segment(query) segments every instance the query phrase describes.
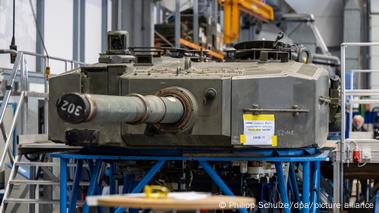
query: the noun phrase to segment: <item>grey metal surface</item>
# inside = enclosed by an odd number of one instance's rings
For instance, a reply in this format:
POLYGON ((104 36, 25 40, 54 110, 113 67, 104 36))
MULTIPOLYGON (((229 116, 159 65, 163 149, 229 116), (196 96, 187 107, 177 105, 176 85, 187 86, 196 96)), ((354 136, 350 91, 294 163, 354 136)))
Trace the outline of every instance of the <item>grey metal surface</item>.
POLYGON ((48 125, 49 129, 49 139, 56 142, 65 142, 65 129, 95 129, 99 131, 98 140, 106 144, 122 144, 120 125, 119 123, 112 123, 96 122, 71 125, 65 122, 50 122, 53 121, 61 121, 57 113, 55 105, 59 97, 67 93, 79 92, 100 94, 119 95, 119 76, 123 73, 127 72, 128 68, 125 64, 113 64, 108 66, 102 65, 95 65, 90 68, 82 68, 82 69, 66 73, 60 76, 53 77, 49 79, 50 88, 49 95, 49 121, 48 125), (108 79, 105 84, 104 79, 108 79), (87 75, 84 76, 84 71, 87 75))
POLYGON ((192 62, 191 66, 185 69, 185 58, 165 58, 155 59, 154 66, 138 66, 123 68, 108 64, 99 64, 88 66, 69 75, 58 76, 50 80, 50 129, 49 138, 55 141, 66 142, 64 132, 71 129, 85 130, 84 129, 96 130, 100 136, 96 143, 97 145, 140 146, 167 146, 244 147, 238 140, 243 131, 243 119, 244 109, 257 105, 263 109, 278 109, 278 112, 269 112, 275 116, 275 133, 278 137, 278 148, 301 147, 317 145, 321 146, 326 140, 329 104, 322 102, 328 97, 329 79, 327 71, 318 66, 290 61, 285 63, 275 62, 262 63, 254 61, 232 62, 192 62), (96 120, 80 124, 69 124, 61 121, 55 110, 55 102, 59 97, 68 92, 74 92, 107 95, 116 95, 127 96, 134 92, 143 95, 155 95, 158 91, 174 86, 184 88, 192 94, 198 107, 192 126, 184 131, 179 129, 167 131, 159 126, 144 124, 128 124, 124 122, 108 122, 96 120), (213 99, 206 99, 206 92, 210 89, 214 89, 217 93, 213 99), (308 112, 295 115, 291 110, 295 105, 308 112), (111 70, 119 73, 115 79, 111 77, 111 70), (68 82, 76 82, 74 87, 67 88, 68 82))
MULTIPOLYGON (((279 146, 288 147, 299 147, 312 145, 313 143, 321 145, 325 140, 328 130, 328 118, 329 108, 327 104, 320 104, 319 98, 328 96, 328 75, 314 66, 313 71, 314 76, 310 78, 301 76, 301 71, 305 69, 300 66, 298 72, 291 74, 285 71, 278 74, 277 78, 273 78, 268 75, 262 76, 234 77, 232 85, 232 91, 247 91, 243 93, 237 93, 232 96, 232 102, 237 104, 232 105, 232 121, 235 125, 232 126, 232 144, 239 144, 239 135, 243 133, 243 124, 240 120, 242 108, 249 106, 257 105, 261 108, 291 109, 295 105, 310 111, 307 113, 302 113, 295 115, 292 113, 275 113, 275 128, 279 146), (310 98, 309 94, 315 94, 310 98), (305 128, 307 131, 303 132, 305 128), (274 89, 272 85, 275 85, 274 89)), ((311 65, 301 65, 304 66, 313 66, 311 65)))

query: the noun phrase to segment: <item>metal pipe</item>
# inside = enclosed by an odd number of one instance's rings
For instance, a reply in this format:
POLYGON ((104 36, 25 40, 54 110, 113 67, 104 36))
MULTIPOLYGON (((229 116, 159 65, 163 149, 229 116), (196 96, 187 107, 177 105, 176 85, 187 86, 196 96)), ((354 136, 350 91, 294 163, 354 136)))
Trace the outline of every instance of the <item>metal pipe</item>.
MULTIPOLYGON (((6 205, 5 201, 4 203, 4 198, 5 198, 9 197, 10 191, 10 187, 5 187, 5 190, 3 196, 3 202, 1 202, 0 207, 0 213, 1 213, 5 212, 7 203, 6 205)), ((18 170, 18 165, 14 165, 11 169, 11 171, 6 186, 8 186, 9 180, 10 180, 14 179, 17 173, 16 174, 16 170, 18 170)), ((21 159, 21 155, 17 155, 15 161, 15 162, 19 162, 21 159)))
POLYGON ((10 77, 10 85, 9 83, 6 87, 6 91, 4 96, 2 102, 0 109, 0 124, 4 122, 3 121, 7 105, 9 101, 10 96, 12 91, 11 91, 14 84, 17 71, 21 61, 22 61, 23 55, 22 53, 18 53, 13 67, 12 73, 10 77))
POLYGON ((309 195, 310 189, 310 162, 308 161, 304 162, 303 161, 302 167, 303 165, 303 175, 302 194, 302 200, 304 205, 305 205, 303 209, 302 207, 302 213, 307 213, 309 212, 310 198, 310 193, 309 195))
MULTIPOLYGON (((377 190, 375 198, 375 203, 378 204, 379 202, 379 190, 377 190)), ((379 212, 379 205, 375 205, 375 211, 373 212, 379 212)))
MULTIPOLYGON (((8 49, 0 49, 0 54, 8 54, 13 53, 11 54, 18 53, 23 53, 24 55, 28 55, 32 56, 41 57, 46 59, 47 57, 46 55, 42 54, 35 53, 27 51, 19 51, 8 49)), ((85 65, 85 63, 80 61, 67 59, 52 56, 48 56, 49 59, 58 61, 67 62, 73 63, 81 65, 85 65)))
POLYGON ((311 196, 311 207, 310 212, 312 213, 316 213, 316 206, 319 201, 319 187, 318 185, 320 173, 319 175, 320 163, 319 161, 314 161, 316 162, 311 162, 312 169, 311 178, 311 192, 310 190, 311 196))
POLYGON ((181 101, 177 98, 172 96, 164 97, 160 97, 153 95, 142 96, 138 94, 134 94, 127 96, 115 96, 99 95, 85 94, 72 93, 62 96, 57 103, 57 110, 60 117, 65 121, 71 123, 80 123, 88 121, 118 122, 141 123, 176 123, 182 118, 185 109, 181 101))
POLYGON ((10 49, 0 49, 0 54, 15 54, 18 52, 16 50, 10 49))
POLYGON ((372 95, 377 96, 379 95, 379 90, 377 89, 359 89, 355 90, 345 90, 345 95, 356 96, 368 96, 372 95))
MULTIPOLYGON (((342 47, 344 48, 348 46, 379 46, 379 42, 345 42, 341 44, 341 49, 342 47)), ((341 54, 342 56, 342 53, 341 54)), ((341 58, 342 60, 342 57, 341 58)))
POLYGON ((317 59, 328 61, 331 61, 338 65, 340 64, 340 58, 339 58, 335 56, 330 55, 316 54, 312 54, 312 59, 317 61, 317 59))
MULTIPOLYGON (((21 52, 25 55, 37 56, 38 57, 49 58, 49 60, 53 60, 65 62, 69 62, 79 65, 85 65, 85 63, 81 61, 75 60, 66 59, 52 56, 48 55, 50 56, 43 55, 45 54, 40 54, 27 51, 23 51, 21 52)), ((19 50, 18 52, 20 52, 19 50)))
MULTIPOLYGON (((22 108, 25 95, 25 93, 23 90, 20 95, 20 99, 19 99, 15 113, 10 127, 9 134, 7 135, 11 135, 11 134, 14 130, 16 123, 18 119, 18 115, 20 114, 21 107, 22 108)), ((7 154, 6 150, 8 150, 10 145, 10 140, 11 142, 12 137, 7 137, 7 139, 4 146, 3 152, 0 159, 0 169, 3 168, 5 160, 6 152, 7 154)))
POLYGON ((350 100, 348 104, 350 103, 351 104, 377 104, 379 103, 379 99, 359 99, 355 100, 350 100))
POLYGON ((196 44, 200 43, 199 42, 199 22, 198 17, 199 19, 198 10, 198 0, 193 0, 193 42, 196 44))
POLYGON ((60 160, 60 168, 59 166, 60 172, 60 213, 64 213, 67 212, 67 169, 68 159, 62 158, 60 160))
MULTIPOLYGON (((91 170, 91 176, 89 185, 86 196, 91 196, 95 194, 95 191, 98 184, 98 180, 100 175, 100 171, 103 164, 103 161, 99 159, 97 159, 95 165, 94 169, 91 170)), ((89 207, 87 202, 85 202, 82 212, 85 213, 89 213, 89 207)))
MULTIPOLYGON (((28 70, 26 61, 24 57, 22 57, 21 70, 21 91, 23 91, 27 93, 29 88, 28 85, 28 70)), ((25 134, 27 133, 28 115, 28 97, 26 94, 24 101, 23 108, 21 113, 21 117, 22 123, 21 130, 20 134, 25 134)))
MULTIPOLYGON (((144 176, 134 188, 131 192, 132 193, 140 193, 143 189, 151 180, 155 175, 162 167, 165 164, 166 160, 158 160, 153 166, 144 176)), ((115 210, 115 213, 122 213, 124 212, 124 208, 120 207, 115 210)))
POLYGON ((81 179, 81 176, 83 168, 83 161, 82 159, 78 159, 77 162, 75 172, 74 180, 71 193, 70 200, 69 212, 75 212, 76 205, 77 195, 80 191, 79 187, 81 179))
MULTIPOLYGON (((334 194, 334 202, 337 203, 341 203, 342 199, 343 189, 343 167, 344 153, 345 151, 344 146, 346 137, 345 132, 346 134, 346 96, 345 98, 346 92, 345 82, 346 80, 346 66, 345 62, 346 52, 346 45, 344 42, 341 46, 341 86, 342 84, 341 93, 341 140, 339 144, 339 154, 337 157, 336 168, 334 169, 338 169, 338 172, 334 172, 335 177, 334 178, 335 183, 334 194)), ((339 212, 339 209, 335 208, 333 208, 333 212, 339 212)))
POLYGON ((283 171, 282 163, 280 162, 275 162, 276 173, 278 180, 279 189, 280 197, 283 203, 283 205, 285 205, 283 210, 284 212, 285 213, 290 213, 290 206, 289 199, 288 197, 286 184, 283 171))
MULTIPOLYGON (((48 132, 48 121, 49 117, 48 108, 48 97, 45 97, 44 100, 44 133, 47 134, 48 132)), ((47 94, 49 93, 49 83, 48 79, 45 78, 47 77, 45 74, 44 85, 44 93, 47 94)), ((44 62, 44 70, 46 70, 46 59, 44 62)))
POLYGON ((300 195, 297 181, 294 167, 294 163, 292 161, 289 166, 289 174, 290 182, 292 182, 292 184, 295 195, 294 195, 296 202, 300 202, 300 195))
POLYGON ((350 72, 355 73, 368 73, 379 72, 379 70, 377 69, 352 69, 354 70, 350 70, 350 72))
MULTIPOLYGON (((351 103, 349 106, 349 126, 348 131, 352 131, 352 127, 353 113, 353 106, 351 103)), ((351 72, 350 79, 350 90, 353 91, 354 89, 354 72, 351 72)), ((348 100, 353 100, 353 95, 350 95, 349 97, 350 99, 348 100)))
MULTIPOLYGON (((220 189, 224 194, 230 196, 234 196, 234 194, 232 191, 225 183, 222 179, 217 173, 209 164, 207 161, 203 160, 199 160, 199 163, 207 174, 209 175, 214 182, 220 189)), ((240 208, 239 211, 241 213, 248 213, 247 209, 243 208, 240 208)))
POLYGON ((180 48, 181 29, 180 25, 181 25, 180 21, 181 17, 180 10, 180 0, 176 0, 175 7, 175 46, 176 48, 180 48))

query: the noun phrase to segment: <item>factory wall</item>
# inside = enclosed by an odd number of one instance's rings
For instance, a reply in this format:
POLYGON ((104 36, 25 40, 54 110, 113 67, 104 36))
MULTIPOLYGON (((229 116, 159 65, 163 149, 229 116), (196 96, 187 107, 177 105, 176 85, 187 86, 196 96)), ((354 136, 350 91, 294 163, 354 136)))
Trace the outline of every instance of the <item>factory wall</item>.
MULTIPOLYGON (((19 50, 22 50, 34 52, 36 51, 36 30, 35 25, 29 3, 29 0, 27 1, 16 1, 16 39, 17 45, 19 50)), ((2 0, 0 3, 0 49, 8 49, 11 42, 12 34, 12 26, 13 14, 12 10, 13 6, 12 0, 2 0)), ((9 55, 0 54, 0 67, 11 68, 12 66, 9 61, 9 55)), ((33 57, 27 57, 28 62, 30 67, 35 67, 35 61, 33 57)), ((32 0, 33 5, 34 9, 36 6, 36 0, 32 0)))
POLYGON ((343 27, 341 24, 343 21, 343 0, 325 0, 321 1, 317 0, 309 0, 305 1, 293 0, 285 0, 297 13, 305 14, 303 13, 315 15, 315 23, 321 34, 325 42, 328 47, 339 47, 342 40, 343 27))
MULTIPOLYGON (((369 23, 370 29, 369 33, 370 41, 375 42, 379 42, 379 1, 375 0, 371 0, 370 3, 370 12, 369 16, 370 24, 369 23)), ((372 69, 379 69, 379 59, 378 61, 379 55, 379 47, 371 47, 370 50, 370 57, 369 62, 371 70, 372 69)), ((379 73, 372 73, 370 79, 370 84, 372 89, 379 89, 379 81, 376 79, 379 79, 379 73)))
MULTIPOLYGON (((44 34, 44 39, 49 55, 69 59, 73 58, 73 0, 68 0, 64 1, 58 0, 45 0, 44 34)), ((101 12, 102 0, 85 0, 85 63, 95 63, 101 50, 101 12)), ((29 0, 23 1, 16 1, 16 43, 19 50, 36 52, 36 40, 37 36, 36 27, 29 2, 29 0)), ((12 33, 12 9, 13 5, 12 0, 4 0, 0 2, 0 49, 8 49, 11 41, 12 33)), ((57 74, 63 72, 65 66, 63 62, 50 61, 50 65, 53 73, 57 74)), ((9 62, 9 55, 0 55, 0 67, 7 68, 13 67, 9 62)), ((35 71, 35 57, 27 57, 29 70, 35 71)), ((32 0, 34 9, 36 12, 36 0, 32 0)))
MULTIPOLYGON (((72 28, 73 20, 73 1, 47 0, 45 3, 45 42, 49 55, 66 58, 71 60, 73 56, 73 26, 72 28)), ((64 69, 64 63, 55 61, 50 61, 50 65, 53 73, 61 73, 64 69)))
MULTIPOLYGON (((49 55, 62 58, 69 59, 73 59, 73 27, 74 23, 73 12, 74 0, 37 0, 44 1, 44 32, 43 32, 45 44, 49 55)), ((85 0, 85 51, 85 63, 96 63, 101 50, 102 4, 102 0, 85 0)), ((36 26, 29 0, 20 1, 16 0, 16 5, 15 34, 16 44, 19 50, 23 51, 36 52, 36 45, 37 35, 36 26)), ((0 49, 8 49, 12 39, 13 4, 13 0, 2 0, 0 3, 0 49)), ((29 118, 27 133, 38 133, 38 128, 37 124, 38 116, 38 98, 29 98, 29 118)), ((53 74, 58 74, 64 72, 66 65, 62 62, 51 60, 49 64, 53 74)), ((10 62, 9 55, 0 54, 0 68, 12 68, 13 66, 10 62)), ((30 71, 36 71, 36 58, 31 56, 25 56, 30 71)), ((40 83, 31 82, 30 89, 36 92, 44 92, 44 85, 40 83)), ((37 13, 37 7, 36 0, 31 0, 35 12, 37 13)), ((16 97, 12 102, 18 102, 16 97)), ((70 64, 67 68, 70 69, 70 64)))

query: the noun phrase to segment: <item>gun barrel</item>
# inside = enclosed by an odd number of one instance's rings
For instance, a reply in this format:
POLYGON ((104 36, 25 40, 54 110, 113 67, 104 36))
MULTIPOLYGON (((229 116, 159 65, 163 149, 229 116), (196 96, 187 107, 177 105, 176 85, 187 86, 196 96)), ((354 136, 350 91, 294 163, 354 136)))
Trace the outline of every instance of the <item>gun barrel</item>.
POLYGON ((56 103, 57 111, 59 115, 65 122, 77 124, 89 121, 114 122, 143 123, 151 123, 172 124, 177 122, 182 118, 185 109, 182 102, 178 98, 171 96, 161 97, 154 95, 149 95, 145 96, 138 94, 131 94, 127 96, 120 96, 100 95, 88 94, 70 93, 62 96, 56 103))

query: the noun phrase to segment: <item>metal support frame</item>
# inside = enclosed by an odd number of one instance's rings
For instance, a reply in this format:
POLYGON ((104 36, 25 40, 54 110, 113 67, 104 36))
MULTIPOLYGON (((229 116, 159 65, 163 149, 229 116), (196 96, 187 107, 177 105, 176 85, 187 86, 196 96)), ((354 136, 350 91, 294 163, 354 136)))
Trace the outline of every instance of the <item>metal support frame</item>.
MULTIPOLYGON (((338 147, 338 152, 336 152, 336 156, 333 168, 333 180, 335 184, 333 192, 333 202, 341 204, 344 200, 343 199, 343 194, 344 172, 343 167, 345 162, 347 162, 347 157, 346 153, 349 152, 347 143, 353 139, 346 135, 348 129, 346 124, 347 120, 347 115, 346 110, 347 104, 347 96, 349 96, 351 101, 355 95, 359 97, 366 95, 375 96, 379 96, 379 90, 365 89, 355 89, 352 87, 348 90, 346 88, 346 74, 347 70, 346 65, 346 49, 349 47, 366 47, 379 46, 379 42, 350 42, 346 43, 342 43, 341 46, 341 97, 341 140, 338 147)), ((348 68, 353 70, 350 81, 353 80, 354 72, 364 72, 368 73, 373 72, 377 72, 377 70, 354 70, 352 68, 348 68)), ((350 103, 350 109, 349 116, 352 116, 352 103, 350 103)), ((372 100, 372 102, 376 102, 376 100, 367 99, 363 102, 368 103, 372 100)), ((337 213, 341 210, 335 207, 333 210, 334 213, 337 213)), ((360 103, 360 101, 355 101, 356 103, 360 103)), ((351 127, 350 123, 349 125, 350 129, 351 127)), ((350 86, 354 85, 352 83, 350 86)))
POLYGON ((180 0, 176 0, 175 5, 175 46, 176 48, 180 48, 181 29, 181 22, 180 5, 180 0))
MULTIPOLYGON (((87 196, 95 195, 96 189, 98 185, 98 180, 100 171, 103 161, 101 160, 96 160, 95 165, 93 169, 91 169, 91 176, 89 186, 87 193, 87 196)), ((89 207, 87 203, 86 202, 83 208, 83 213, 88 213, 89 211, 89 207)), ((79 184, 75 182, 74 184, 76 185, 79 184)), ((75 212, 75 209, 73 208, 74 209, 73 213, 75 212)), ((76 195, 76 193, 72 193, 75 195, 76 195)), ((72 208, 70 205, 70 209, 72 208)), ((77 168, 76 170, 78 170, 77 168)))
MULTIPOLYGON (((0 168, 4 168, 7 161, 6 157, 8 154, 9 160, 12 164, 12 169, 13 173, 17 173, 17 160, 20 160, 21 155, 17 155, 15 160, 14 158, 16 151, 16 145, 14 142, 16 137, 15 130, 17 122, 21 124, 20 135, 24 134, 28 132, 28 113, 29 109, 28 104, 28 97, 33 96, 33 92, 29 92, 29 71, 25 57, 24 55, 35 56, 38 63, 40 58, 42 62, 46 62, 47 56, 39 53, 35 53, 24 51, 17 51, 4 49, 0 49, 0 54, 16 54, 16 59, 11 70, 8 69, 5 75, 7 82, 3 99, 1 102, 0 111, 0 128, 2 136, 4 140, 4 147, 0 154, 0 168), (7 105, 11 105, 15 108, 14 111, 13 119, 8 130, 5 130, 4 121, 7 105), (20 93, 15 95, 14 93, 14 85, 17 80, 20 84, 20 93), (10 103, 10 96, 19 96, 17 103, 10 103), (13 146, 13 154, 11 150, 13 146)), ((39 184, 30 184, 28 192, 31 199, 26 199, 26 202, 29 203, 29 212, 38 212, 40 203, 31 202, 30 200, 39 199, 39 184)), ((4 212, 6 210, 7 202, 14 198, 10 198, 13 184, 10 180, 14 178, 12 174, 11 177, 6 184, 4 196, 0 208, 0 212, 4 212)), ((67 63, 82 65, 83 63, 81 62, 70 60, 54 57, 49 57, 49 59, 65 62, 67 69, 67 63)), ((35 168, 30 168, 30 177, 35 177, 35 168)), ((37 3, 39 8, 43 7, 43 2, 38 1, 37 3)), ((45 84, 45 92, 47 92, 47 84, 45 84)), ((38 96, 46 98, 45 94, 38 96)), ((45 122, 47 125, 47 115, 45 118, 45 122)), ((43 19, 43 14, 41 15, 40 19, 43 19)), ((17 203, 18 201, 13 200, 12 202, 17 203)), ((47 108, 47 100, 45 103, 47 108)), ((19 203, 24 201, 19 201, 19 203)))
POLYGON ((378 213, 379 211, 379 190, 377 190, 375 200, 375 213, 378 213))
POLYGON ((101 50, 102 52, 106 52, 107 48, 107 41, 108 23, 108 0, 102 0, 101 11, 101 50))
POLYGON ((294 166, 294 164, 292 163, 290 163, 289 168, 289 181, 291 184, 291 185, 293 192, 293 197, 295 202, 300 202, 300 195, 298 187, 297 182, 294 166))
MULTIPOLYGON (((309 194, 310 188, 310 162, 304 162, 303 164, 302 162, 303 170, 303 181, 302 192, 303 204, 305 205, 309 205, 310 199, 310 192, 309 194)), ((304 210, 306 209, 303 209, 302 213, 309 212, 304 210)))
MULTIPOLYGON (((36 1, 36 17, 37 21, 36 22, 36 26, 39 30, 39 33, 37 29, 36 32, 36 52, 39 54, 44 54, 43 42, 42 40, 44 36, 45 26, 44 22, 45 16, 45 0, 38 0, 40 1, 36 1), (40 31, 40 36, 39 34, 40 31)), ((36 57, 36 72, 43 72, 44 70, 44 58, 40 57, 36 57)))
POLYGON ((83 160, 78 160, 76 166, 76 168, 81 168, 76 170, 74 178, 74 182, 70 198, 70 207, 69 212, 75 212, 76 202, 77 196, 76 196, 79 189, 79 185, 81 176, 82 174, 83 160))
POLYGON ((76 60, 81 61, 85 61, 85 4, 86 4, 85 0, 74 0, 73 3, 73 59, 76 60))
MULTIPOLYGON (((318 150, 310 147, 310 149, 294 150, 247 150, 235 152, 236 157, 207 157, 185 156, 178 154, 174 154, 166 150, 160 150, 161 154, 167 151, 168 155, 156 155, 157 151, 150 150, 144 150, 145 155, 136 155, 136 150, 132 150, 124 155, 117 156, 92 155, 88 154, 84 155, 79 153, 56 153, 50 154, 50 157, 59 158, 61 162, 60 190, 61 188, 60 209, 60 213, 66 213, 68 207, 70 212, 74 212, 76 204, 76 195, 78 192, 78 187, 73 188, 71 194, 70 207, 67 206, 67 165, 70 160, 77 160, 78 162, 76 169, 74 181, 74 186, 78 186, 80 180, 79 171, 83 165, 78 164, 83 160, 95 160, 96 166, 91 171, 91 178, 87 196, 96 194, 96 189, 99 185, 98 181, 101 164, 106 161, 113 167, 113 161, 157 161, 140 181, 134 187, 131 193, 137 193, 142 191, 144 186, 149 183, 154 176, 167 161, 198 161, 200 165, 224 194, 233 196, 234 194, 208 162, 210 161, 217 162, 240 161, 267 161, 274 162, 277 170, 277 176, 279 183, 279 190, 282 202, 288 207, 283 210, 287 213, 291 212, 285 177, 283 170, 282 163, 287 162, 291 162, 289 172, 289 179, 298 196, 297 199, 304 203, 315 202, 319 202, 319 195, 318 191, 320 180, 320 161, 325 161, 329 159, 330 150, 318 150), (299 195, 295 172, 292 163, 302 163, 303 169, 303 191, 301 199, 299 195), (264 157, 248 157, 251 156, 263 156, 264 157), (150 151, 155 154, 149 155, 150 151), (240 157, 243 153, 245 157, 240 157)), ((303 213, 315 212, 315 206, 307 205, 302 210, 303 213)), ((126 181, 123 192, 128 192, 127 187, 131 187, 129 181, 126 181)), ((85 213, 89 212, 88 205, 85 204, 83 211, 85 213)), ((114 211, 118 213, 123 212, 123 208, 119 208, 114 211)), ((247 213, 247 209, 240 209, 240 213, 247 213)), ((110 179, 110 186, 114 185, 114 179, 110 179)))
MULTIPOLYGON (((199 160, 199 163, 206 172, 220 189, 224 194, 230 196, 234 196, 234 194, 231 190, 224 182, 214 169, 210 166, 208 162, 204 160, 199 160)), ((245 209, 239 209, 240 213, 247 213, 249 212, 245 209)))
POLYGON ((198 0, 193 0, 193 41, 195 44, 199 44, 199 13, 198 8, 199 10, 198 4, 198 0))

